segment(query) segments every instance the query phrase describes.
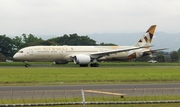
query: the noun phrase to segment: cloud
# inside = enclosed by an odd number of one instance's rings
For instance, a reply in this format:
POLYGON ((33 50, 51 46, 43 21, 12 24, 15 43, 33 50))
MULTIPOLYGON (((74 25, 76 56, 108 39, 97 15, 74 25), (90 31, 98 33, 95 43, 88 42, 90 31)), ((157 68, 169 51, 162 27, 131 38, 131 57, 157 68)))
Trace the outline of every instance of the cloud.
POLYGON ((16 34, 29 33, 41 35, 46 34, 54 34, 52 35, 75 33, 87 34, 98 33, 103 33, 136 32, 142 32, 148 27, 153 24, 157 24, 157 30, 166 32, 171 33, 177 33, 180 28, 178 23, 180 18, 180 4, 179 0, 135 0, 137 1, 131 0, 72 0, 1 0, 0 9, 0 16, 1 20, 0 21, 1 25, 0 30, 1 28, 0 34, 12 34, 12 35, 16 34))

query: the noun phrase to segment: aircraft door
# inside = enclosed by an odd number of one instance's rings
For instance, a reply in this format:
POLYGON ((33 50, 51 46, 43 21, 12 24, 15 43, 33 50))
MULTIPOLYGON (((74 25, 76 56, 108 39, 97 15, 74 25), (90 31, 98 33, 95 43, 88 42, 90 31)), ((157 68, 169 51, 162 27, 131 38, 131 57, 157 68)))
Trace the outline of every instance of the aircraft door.
POLYGON ((29 51, 29 56, 33 56, 33 49, 30 48, 29 51))
POLYGON ((63 55, 63 50, 60 50, 59 53, 61 55, 63 55))
POLYGON ((60 55, 64 55, 66 53, 67 47, 66 46, 62 46, 64 47, 60 48, 59 53, 60 55))

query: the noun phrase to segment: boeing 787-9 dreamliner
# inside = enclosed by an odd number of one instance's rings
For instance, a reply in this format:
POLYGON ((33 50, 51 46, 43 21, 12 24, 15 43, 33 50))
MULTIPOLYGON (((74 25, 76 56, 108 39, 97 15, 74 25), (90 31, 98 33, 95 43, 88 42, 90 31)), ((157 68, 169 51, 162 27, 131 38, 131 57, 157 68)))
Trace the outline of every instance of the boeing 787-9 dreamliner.
POLYGON ((28 67, 28 61, 51 61, 56 63, 57 64, 66 64, 69 62, 73 62, 81 67, 87 67, 91 62, 90 66, 93 67, 97 67, 99 66, 98 61, 114 61, 129 60, 134 58, 138 58, 143 56, 150 55, 155 52, 162 49, 155 50, 151 50, 150 45, 152 41, 156 25, 152 25, 138 41, 135 45, 131 46, 32 46, 21 49, 12 57, 16 60, 17 60, 25 62, 25 67, 28 67))

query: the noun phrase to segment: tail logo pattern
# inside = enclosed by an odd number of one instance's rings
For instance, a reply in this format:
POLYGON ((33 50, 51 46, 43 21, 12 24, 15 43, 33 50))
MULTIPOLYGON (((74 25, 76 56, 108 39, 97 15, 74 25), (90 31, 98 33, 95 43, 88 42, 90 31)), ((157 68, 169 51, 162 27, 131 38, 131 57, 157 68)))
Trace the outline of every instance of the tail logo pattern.
POLYGON ((157 25, 152 25, 141 38, 134 46, 142 47, 143 46, 150 46, 150 44, 152 41, 154 33, 156 26, 157 25))

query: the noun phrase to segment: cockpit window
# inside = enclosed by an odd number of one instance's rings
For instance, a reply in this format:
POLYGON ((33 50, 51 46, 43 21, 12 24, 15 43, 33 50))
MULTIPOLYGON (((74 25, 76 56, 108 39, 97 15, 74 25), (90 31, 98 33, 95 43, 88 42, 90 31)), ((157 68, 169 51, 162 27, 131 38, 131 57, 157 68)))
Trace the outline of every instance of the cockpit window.
POLYGON ((23 53, 23 51, 19 51, 18 53, 23 53))

